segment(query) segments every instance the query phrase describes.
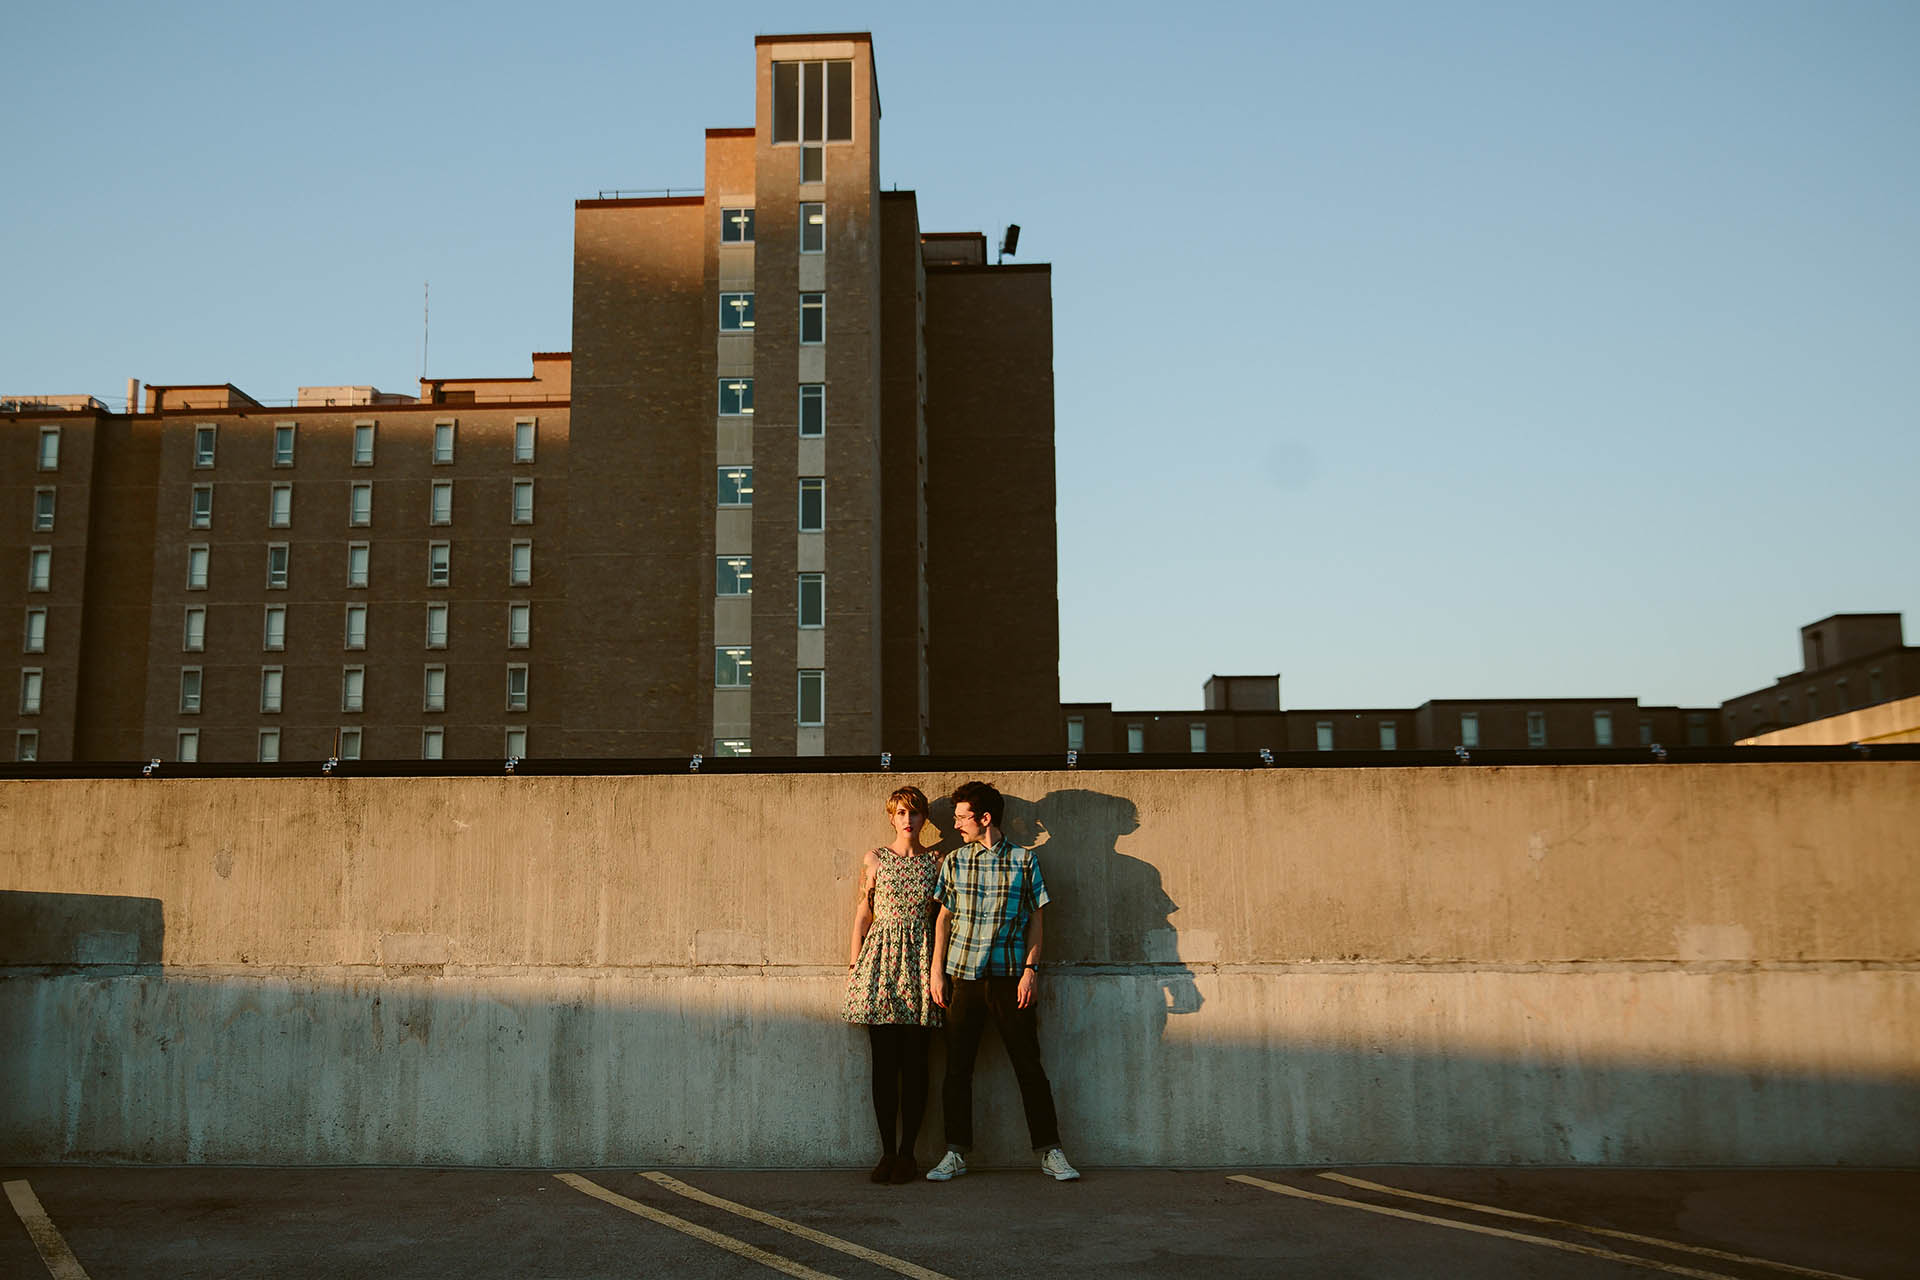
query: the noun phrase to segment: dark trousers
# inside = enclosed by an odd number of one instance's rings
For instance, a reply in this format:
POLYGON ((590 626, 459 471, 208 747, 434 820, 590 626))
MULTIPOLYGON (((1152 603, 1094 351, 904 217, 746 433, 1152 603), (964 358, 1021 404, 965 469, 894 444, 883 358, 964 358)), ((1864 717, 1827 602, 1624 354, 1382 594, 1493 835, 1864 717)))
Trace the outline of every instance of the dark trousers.
POLYGON ((942 1099, 947 1146, 964 1152, 972 1146, 972 1078, 978 1046, 987 1020, 993 1021, 1004 1043, 1019 1086, 1032 1146, 1037 1152, 1059 1145, 1057 1120, 1049 1082, 1042 1066, 1037 1036, 1036 1008, 1017 1007, 1017 977, 951 979, 951 994, 945 1017, 946 1065, 942 1099))

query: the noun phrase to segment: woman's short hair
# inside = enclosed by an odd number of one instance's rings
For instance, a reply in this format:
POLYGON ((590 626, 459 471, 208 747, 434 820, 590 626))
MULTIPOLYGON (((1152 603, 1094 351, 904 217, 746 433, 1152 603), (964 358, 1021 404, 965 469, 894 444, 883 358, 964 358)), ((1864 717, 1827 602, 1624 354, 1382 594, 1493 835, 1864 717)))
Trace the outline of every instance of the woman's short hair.
POLYGON ((925 818, 929 815, 929 803, 927 797, 919 788, 909 785, 895 790, 888 798, 885 811, 890 814, 900 808, 905 808, 925 818))

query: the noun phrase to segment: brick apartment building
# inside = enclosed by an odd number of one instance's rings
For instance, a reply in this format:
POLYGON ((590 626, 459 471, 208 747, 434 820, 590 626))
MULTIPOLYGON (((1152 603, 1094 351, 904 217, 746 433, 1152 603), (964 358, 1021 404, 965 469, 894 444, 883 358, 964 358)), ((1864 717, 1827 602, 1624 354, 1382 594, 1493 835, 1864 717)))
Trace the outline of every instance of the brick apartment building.
POLYGON ((17 568, 0 595, 22 628, 14 756, 38 760, 598 757, 1056 751, 1060 747, 1050 268, 990 264, 984 234, 922 234, 914 193, 879 189, 880 98, 867 34, 759 37, 753 126, 707 130, 703 196, 576 201, 572 352, 535 354, 529 377, 423 380, 414 396, 361 387, 303 388, 292 405, 261 403, 230 385, 130 387, 125 414, 87 396, 0 400, 0 477, 10 528, 0 545, 17 568), (961 484, 981 456, 997 458, 1003 499, 995 522, 928 520, 928 512, 964 506, 961 484), (1023 626, 979 636, 961 617, 984 568, 1022 608, 1023 626), (968 713, 990 688, 1001 711, 987 724, 968 713))
POLYGON ((1205 683, 1200 710, 1117 711, 1110 703, 1068 703, 1061 708, 1068 748, 1096 753, 1146 753, 1432 749, 1517 749, 1724 745, 1780 728, 1920 694, 1920 648, 1904 645, 1901 614, 1835 614, 1801 629, 1803 669, 1761 690, 1731 698, 1717 707, 1642 706, 1636 698, 1442 699, 1407 708, 1281 709, 1280 676, 1213 676, 1205 683))

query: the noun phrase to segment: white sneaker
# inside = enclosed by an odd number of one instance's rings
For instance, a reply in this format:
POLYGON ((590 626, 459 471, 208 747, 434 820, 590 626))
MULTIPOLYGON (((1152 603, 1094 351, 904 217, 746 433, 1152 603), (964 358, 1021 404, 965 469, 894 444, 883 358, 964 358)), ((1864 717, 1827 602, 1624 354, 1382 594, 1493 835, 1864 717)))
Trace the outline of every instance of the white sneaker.
POLYGON ((949 1150, 940 1161, 925 1174, 927 1180, 943 1182, 965 1174, 967 1170, 964 1160, 958 1151, 949 1150))
POLYGON ((1041 1171, 1059 1181, 1077 1180, 1081 1174, 1070 1165, 1060 1147, 1054 1147, 1047 1152, 1041 1162, 1041 1171))

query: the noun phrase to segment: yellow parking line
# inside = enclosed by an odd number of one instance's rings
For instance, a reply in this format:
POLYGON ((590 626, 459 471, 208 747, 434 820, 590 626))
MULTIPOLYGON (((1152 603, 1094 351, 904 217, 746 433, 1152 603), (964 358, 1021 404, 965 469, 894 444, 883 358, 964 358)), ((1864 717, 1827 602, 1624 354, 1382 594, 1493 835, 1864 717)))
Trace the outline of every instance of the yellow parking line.
POLYGON ((21 1219, 54 1280, 88 1280, 88 1276, 47 1214, 27 1181, 17 1180, 4 1183, 6 1196, 21 1219))
POLYGON ((951 1280, 940 1273, 712 1194, 660 1172, 645 1172, 642 1176, 677 1194, 778 1229, 918 1280, 951 1280))
POLYGON ((1675 1250, 1703 1255, 1726 1261, 1764 1267, 1823 1280, 1856 1280, 1845 1275, 1613 1229, 1594 1226, 1483 1204, 1416 1192, 1369 1181, 1334 1172, 1323 1172, 1318 1176, 1355 1187, 1462 1209, 1575 1230, 1675 1250))
POLYGON ((1566 1252, 1620 1262, 1699 1280, 1738 1280, 1725 1274, 1694 1269, 1600 1248, 1419 1213, 1413 1211, 1321 1194, 1245 1175, 1230 1175, 1228 1179, 1285 1195, 1490 1236, 1543 1246, 1566 1252))
POLYGON ((613 1192, 577 1174, 564 1173, 557 1175, 559 1180, 584 1193, 697 1239, 801 1280, 837 1280, 832 1277, 748 1244, 613 1192))

